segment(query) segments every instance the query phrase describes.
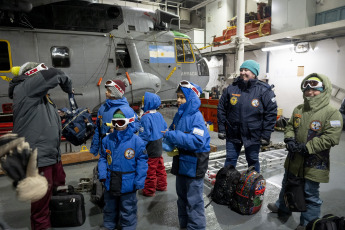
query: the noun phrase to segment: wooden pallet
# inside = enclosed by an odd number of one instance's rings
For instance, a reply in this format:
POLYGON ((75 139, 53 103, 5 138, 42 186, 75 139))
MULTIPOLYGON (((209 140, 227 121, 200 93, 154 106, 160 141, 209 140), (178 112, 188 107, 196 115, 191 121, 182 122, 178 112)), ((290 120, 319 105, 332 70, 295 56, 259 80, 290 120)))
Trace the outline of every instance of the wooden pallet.
MULTIPOLYGON (((74 152, 72 153, 66 153, 61 155, 61 158, 63 165, 67 165, 79 163, 82 163, 90 161, 95 161, 99 159, 99 155, 96 157, 92 154, 89 152, 74 152)), ((1 169, 0 171, 0 175, 3 175, 4 173, 1 169)))

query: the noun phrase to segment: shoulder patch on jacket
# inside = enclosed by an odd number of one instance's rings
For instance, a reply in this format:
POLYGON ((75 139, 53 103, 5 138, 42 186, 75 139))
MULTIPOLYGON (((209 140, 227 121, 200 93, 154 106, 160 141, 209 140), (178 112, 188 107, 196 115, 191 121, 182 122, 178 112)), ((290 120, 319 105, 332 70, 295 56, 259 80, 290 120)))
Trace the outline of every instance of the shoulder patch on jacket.
POLYGON ((333 127, 341 127, 341 123, 340 120, 332 120, 331 122, 330 120, 330 125, 333 127))
POLYGON ((126 159, 131 159, 135 156, 135 152, 132 148, 128 148, 127 150, 126 148, 124 155, 126 159))
POLYGON ((204 136, 204 130, 198 129, 199 128, 194 128, 193 130, 193 134, 199 135, 200 136, 204 136))

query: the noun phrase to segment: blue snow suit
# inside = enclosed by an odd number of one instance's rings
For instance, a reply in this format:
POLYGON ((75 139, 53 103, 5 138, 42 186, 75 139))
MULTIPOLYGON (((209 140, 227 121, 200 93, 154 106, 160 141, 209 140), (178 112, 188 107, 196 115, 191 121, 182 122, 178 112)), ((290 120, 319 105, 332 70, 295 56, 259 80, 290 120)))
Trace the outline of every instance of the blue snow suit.
POLYGON ((186 103, 182 104, 179 108, 173 119, 173 121, 165 135, 166 140, 177 147, 179 151, 179 155, 174 157, 171 172, 175 175, 180 175, 187 176, 191 178, 203 178, 208 167, 208 161, 210 149, 210 136, 206 127, 204 119, 199 109, 201 102, 197 95, 189 88, 181 87, 182 90, 186 98, 186 103))
MULTIPOLYGON (((106 189, 104 197, 105 197, 105 202, 103 224, 107 229, 115 229, 119 220, 123 230, 136 229, 137 219, 136 213, 137 211, 137 205, 136 190, 144 188, 146 174, 148 167, 147 163, 148 157, 145 148, 145 143, 141 138, 134 134, 135 126, 135 122, 129 123, 126 129, 122 131, 117 131, 116 129, 102 140, 102 149, 98 163, 99 177, 101 181, 105 180, 104 184, 106 189)), ((129 106, 124 106, 119 108, 124 114, 126 118, 135 117, 135 113, 129 106)))
MULTIPOLYGON (((178 197, 177 203, 178 209, 178 216, 180 228, 186 228, 189 230, 202 230, 206 229, 206 218, 204 212, 203 187, 203 179, 207 169, 210 149, 210 137, 203 117, 199 109, 201 103, 196 93, 189 88, 181 87, 186 99, 186 103, 181 104, 168 131, 164 135, 167 141, 177 147, 179 151, 179 155, 173 157, 173 161, 171 173, 176 175, 176 190, 178 197)), ((199 91, 201 94, 201 88, 193 83, 199 91)))
POLYGON ((107 126, 106 123, 110 123, 113 117, 114 112, 120 107, 123 106, 129 106, 127 100, 124 96, 123 98, 114 100, 112 99, 107 99, 105 103, 102 105, 98 111, 96 123, 96 127, 94 136, 93 137, 91 145, 90 152, 96 156, 97 156, 101 147, 101 141, 106 135, 109 131, 110 127, 107 126))
POLYGON ((269 140, 272 132, 274 131, 277 115, 277 107, 275 95, 268 84, 255 79, 250 79, 247 84, 242 79, 238 78, 232 84, 227 87, 219 101, 217 113, 219 133, 226 133, 227 140, 228 140, 236 144, 243 144, 245 148, 254 145, 260 145, 260 139, 269 140))
POLYGON ((142 127, 139 130, 139 136, 145 141, 147 146, 147 150, 149 157, 160 157, 162 154, 162 140, 163 134, 161 131, 167 130, 167 125, 161 113, 157 112, 156 109, 161 105, 161 101, 158 95, 149 92, 145 92, 145 96, 144 107, 143 109, 144 113, 141 118, 140 122, 142 127))

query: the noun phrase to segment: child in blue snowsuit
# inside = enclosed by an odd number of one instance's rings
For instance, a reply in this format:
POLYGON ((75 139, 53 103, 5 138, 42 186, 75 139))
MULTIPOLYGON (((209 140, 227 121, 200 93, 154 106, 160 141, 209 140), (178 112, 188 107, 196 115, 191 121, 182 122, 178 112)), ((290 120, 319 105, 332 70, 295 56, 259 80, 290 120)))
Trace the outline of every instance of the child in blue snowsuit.
POLYGON ((109 80, 105 82, 106 94, 106 102, 102 105, 98 111, 96 123, 95 135, 94 133, 92 141, 90 151, 93 155, 97 156, 101 148, 101 142, 108 132, 109 134, 110 127, 107 126, 106 123, 110 123, 113 117, 114 112, 121 106, 129 106, 127 99, 123 96, 125 92, 125 83, 120 80, 109 80))
POLYGON ((146 143, 146 149, 149 157, 148 162, 148 167, 147 176, 145 182, 145 187, 142 191, 143 196, 155 196, 156 190, 161 191, 166 191, 167 187, 167 174, 165 169, 164 162, 162 155, 162 140, 163 135, 161 131, 165 131, 167 129, 167 125, 161 113, 157 112, 157 108, 161 105, 161 101, 159 96, 152 93, 146 92, 144 96, 144 101, 143 114, 140 121, 141 127, 139 131, 139 135, 146 143))
POLYGON ((178 209, 178 216, 180 228, 195 229, 206 229, 206 220, 204 212, 203 187, 203 182, 206 171, 208 167, 208 163, 210 148, 210 137, 202 115, 199 109, 201 103, 199 97, 202 91, 198 85, 185 81, 181 81, 177 90, 177 103, 179 107, 171 125, 169 131, 163 132, 166 140, 178 148, 179 155, 173 157, 171 173, 176 175, 176 190, 178 197, 177 203, 178 209))
POLYGON ((104 203, 105 201, 103 220, 103 226, 110 230, 118 228, 117 223, 121 226, 123 230, 131 230, 136 229, 137 221, 137 205, 136 190, 144 188, 146 173, 148 168, 147 161, 148 157, 146 151, 144 142, 141 138, 134 134, 135 126, 135 112, 129 107, 124 106, 115 112, 112 121, 114 127, 114 131, 105 137, 102 142, 102 149, 98 163, 99 176, 99 180, 104 182, 106 190, 104 194, 104 203))

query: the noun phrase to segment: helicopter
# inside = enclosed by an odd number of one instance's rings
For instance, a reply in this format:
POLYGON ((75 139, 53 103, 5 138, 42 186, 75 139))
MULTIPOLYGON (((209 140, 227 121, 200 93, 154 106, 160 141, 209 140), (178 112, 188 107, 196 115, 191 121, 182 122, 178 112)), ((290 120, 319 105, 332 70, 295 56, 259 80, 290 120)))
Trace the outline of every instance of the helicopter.
MULTIPOLYGON (((162 102, 176 100, 176 94, 177 84, 182 80, 188 80, 205 88, 209 80, 209 70, 206 61, 188 36, 179 32, 179 16, 159 9, 151 10, 99 3, 91 3, 87 1, 62 1, 34 7, 30 10, 23 11, 4 8, 0 9, 0 47, 1 51, 0 66, 0 104, 8 104, 12 102, 7 95, 8 83, 13 77, 10 70, 14 66, 20 66, 27 62, 45 63, 48 67, 52 67, 60 69, 71 77, 76 99, 79 106, 89 108, 94 114, 105 100, 104 83, 109 79, 114 80, 118 79, 128 81, 125 96, 131 105, 140 105, 145 92, 157 93, 161 98, 162 102)), ((69 107, 68 96, 57 87, 49 91, 50 96, 58 108, 69 107)))

